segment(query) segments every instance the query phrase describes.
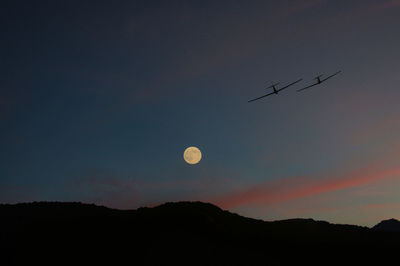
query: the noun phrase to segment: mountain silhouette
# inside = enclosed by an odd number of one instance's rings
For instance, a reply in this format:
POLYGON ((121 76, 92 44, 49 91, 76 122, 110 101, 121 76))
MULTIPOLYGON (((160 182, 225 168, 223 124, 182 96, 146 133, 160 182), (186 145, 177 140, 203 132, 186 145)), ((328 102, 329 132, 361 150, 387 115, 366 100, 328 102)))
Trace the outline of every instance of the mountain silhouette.
POLYGON ((387 220, 384 220, 379 223, 373 227, 374 230, 390 232, 400 232, 400 221, 399 221, 395 219, 391 219, 387 220))
POLYGON ((52 265, 66 264, 71 265, 234 265, 321 265, 374 264, 378 265, 396 258, 397 245, 400 239, 400 234, 395 232, 385 232, 372 228, 350 225, 341 225, 310 219, 292 219, 269 222, 244 217, 221 209, 211 204, 199 202, 186 202, 168 203, 152 208, 140 208, 136 210, 118 210, 89 204, 53 202, 37 202, 11 205, 0 205, 0 248, 3 252, 1 265, 21 265, 37 263, 52 265))

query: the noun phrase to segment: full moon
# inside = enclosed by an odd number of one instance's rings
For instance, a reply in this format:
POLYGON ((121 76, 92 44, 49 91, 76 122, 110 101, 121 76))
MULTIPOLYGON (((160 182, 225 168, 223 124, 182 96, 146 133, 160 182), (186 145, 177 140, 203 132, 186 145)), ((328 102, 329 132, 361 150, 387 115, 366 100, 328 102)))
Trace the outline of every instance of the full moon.
POLYGON ((202 154, 200 150, 196 147, 188 147, 184 152, 183 157, 185 161, 189 164, 198 164, 202 157, 202 154))

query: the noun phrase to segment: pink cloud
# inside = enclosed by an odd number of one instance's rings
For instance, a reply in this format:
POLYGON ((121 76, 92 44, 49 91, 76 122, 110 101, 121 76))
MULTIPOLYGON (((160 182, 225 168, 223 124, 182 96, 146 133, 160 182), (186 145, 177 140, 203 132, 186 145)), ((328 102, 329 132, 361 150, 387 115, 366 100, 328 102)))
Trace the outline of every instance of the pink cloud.
MULTIPOLYGON (((176 89, 188 82, 202 77, 232 65, 238 64, 256 55, 261 51, 265 49, 265 43, 267 40, 259 36, 266 36, 275 32, 275 27, 271 21, 278 23, 287 19, 287 17, 300 13, 326 2, 328 0, 304 0, 291 5, 285 4, 272 10, 266 10, 266 15, 261 17, 257 16, 248 18, 246 21, 237 22, 235 17, 225 13, 224 19, 215 18, 212 31, 207 33, 212 37, 213 41, 199 42, 192 41, 182 47, 180 54, 176 56, 175 62, 166 69, 146 85, 135 90, 129 88, 125 91, 122 91, 122 97, 116 103, 117 107, 121 105, 121 101, 129 104, 146 101, 155 102, 161 101, 178 95, 182 95, 182 91, 176 89)), ((132 19, 126 27, 129 34, 133 35, 143 27, 149 24, 152 30, 145 33, 151 32, 152 36, 147 36, 147 38, 153 38, 158 41, 162 41, 158 24, 151 20, 151 16, 143 16, 132 19)), ((157 16, 165 16, 163 11, 157 10, 157 16)), ((186 21, 187 17, 182 15, 177 18, 186 21)), ((286 38, 290 38, 292 34, 287 34, 286 38)), ((118 79, 113 79, 114 84, 118 79)), ((260 8, 264 8, 262 4, 260 8)))
POLYGON ((400 176, 400 167, 382 170, 378 170, 373 167, 369 167, 351 173, 341 177, 326 177, 322 176, 317 178, 309 179, 302 177, 288 178, 281 180, 271 181, 256 185, 227 195, 213 201, 218 205, 224 208, 233 208, 245 205, 265 205, 278 204, 284 202, 312 196, 326 193, 360 186, 378 181, 400 176))
POLYGON ((382 3, 381 7, 383 8, 387 8, 400 7, 400 0, 390 0, 392 1, 387 1, 383 3, 382 3))
POLYGON ((294 7, 294 12, 297 13, 301 12, 319 5, 324 3, 328 1, 326 0, 310 0, 308 1, 302 1, 298 3, 294 7))
POLYGON ((362 207, 368 210, 381 209, 387 209, 400 208, 400 202, 391 202, 387 203, 373 203, 365 205, 362 207))

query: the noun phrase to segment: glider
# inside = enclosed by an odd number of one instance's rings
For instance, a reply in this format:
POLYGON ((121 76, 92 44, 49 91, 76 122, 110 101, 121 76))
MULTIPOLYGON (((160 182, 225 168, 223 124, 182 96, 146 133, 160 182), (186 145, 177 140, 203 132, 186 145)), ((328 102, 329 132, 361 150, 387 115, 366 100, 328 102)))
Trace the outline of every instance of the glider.
POLYGON ((269 93, 254 99, 247 101, 250 102, 255 101, 262 98, 275 94, 279 94, 277 93, 301 81, 303 79, 300 79, 287 85, 279 89, 278 89, 275 87, 281 83, 277 83, 270 86, 265 89, 273 88, 273 92, 269 93))
POLYGON ((340 71, 337 72, 331 75, 324 79, 320 79, 322 78, 320 77, 324 75, 320 75, 313 79, 316 80, 317 80, 316 83, 313 84, 298 90, 296 91, 299 92, 301 91, 312 87, 318 85, 332 77, 342 72, 340 71))

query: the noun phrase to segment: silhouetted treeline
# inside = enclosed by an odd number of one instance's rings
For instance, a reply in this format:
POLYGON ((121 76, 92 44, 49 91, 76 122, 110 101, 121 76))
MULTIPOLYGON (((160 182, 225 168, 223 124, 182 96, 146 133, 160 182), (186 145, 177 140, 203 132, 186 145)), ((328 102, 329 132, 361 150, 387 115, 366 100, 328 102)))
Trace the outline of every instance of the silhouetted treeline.
POLYGON ((169 203, 153 208, 141 208, 129 211, 116 210, 93 205, 77 203, 46 203, 41 202, 11 205, 0 205, 0 228, 1 252, 0 265, 30 265, 34 263, 57 265, 64 264, 75 265, 253 265, 381 265, 386 261, 396 259, 400 241, 400 233, 386 232, 353 225, 337 225, 310 219, 294 219, 270 222, 247 218, 222 210, 214 205, 198 202, 187 202, 169 203))

